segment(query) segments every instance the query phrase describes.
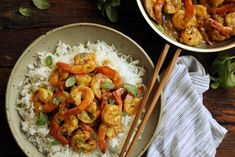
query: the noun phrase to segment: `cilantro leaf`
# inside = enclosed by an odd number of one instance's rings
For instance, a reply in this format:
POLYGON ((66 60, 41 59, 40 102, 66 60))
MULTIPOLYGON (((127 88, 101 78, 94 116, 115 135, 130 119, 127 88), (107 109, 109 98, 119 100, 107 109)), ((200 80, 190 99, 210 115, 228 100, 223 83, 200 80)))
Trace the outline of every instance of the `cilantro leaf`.
POLYGON ((36 124, 40 126, 41 125, 43 125, 47 123, 48 119, 47 115, 45 113, 41 112, 40 111, 38 119, 36 123, 36 124))

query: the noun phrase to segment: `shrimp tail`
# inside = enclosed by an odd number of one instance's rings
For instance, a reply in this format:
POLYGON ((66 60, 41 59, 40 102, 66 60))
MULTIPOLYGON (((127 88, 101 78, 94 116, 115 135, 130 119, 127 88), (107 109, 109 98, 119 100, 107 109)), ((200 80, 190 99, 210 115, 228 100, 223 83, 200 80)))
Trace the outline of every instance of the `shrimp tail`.
POLYGON ((211 18, 208 18, 208 21, 211 27, 212 27, 219 31, 221 34, 226 35, 232 35, 233 33, 233 29, 230 27, 226 27, 222 25, 222 24, 211 18))
POLYGON ((98 144, 100 149, 102 153, 105 153, 106 151, 106 146, 107 148, 105 139, 106 131, 106 126, 102 124, 101 124, 98 131, 98 144))
POLYGON ((155 0, 157 1, 152 3, 154 3, 154 13, 155 17, 154 15, 155 18, 157 23, 160 24, 161 24, 163 20, 162 13, 162 9, 164 5, 166 0, 155 0))
POLYGON ((184 17, 186 25, 187 25, 188 22, 193 18, 194 14, 194 9, 193 5, 192 0, 184 0, 184 4, 186 9, 185 12, 185 17, 184 17))
POLYGON ((70 72, 71 66, 69 64, 62 62, 57 62, 56 65, 58 68, 68 72, 70 72))

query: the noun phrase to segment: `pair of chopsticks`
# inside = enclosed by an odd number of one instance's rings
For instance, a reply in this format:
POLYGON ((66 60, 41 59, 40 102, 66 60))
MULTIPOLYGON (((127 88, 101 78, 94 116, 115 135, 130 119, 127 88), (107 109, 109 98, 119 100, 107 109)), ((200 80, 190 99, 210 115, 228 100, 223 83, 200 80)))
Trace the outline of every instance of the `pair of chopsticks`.
POLYGON ((159 74, 161 68, 163 64, 170 47, 168 44, 166 44, 158 59, 154 72, 154 73, 148 86, 146 90, 146 92, 136 114, 133 122, 126 139, 119 157, 123 157, 124 156, 129 157, 134 148, 135 145, 151 114, 157 102, 166 83, 173 69, 180 54, 181 50, 181 49, 178 48, 175 53, 171 61, 163 75, 163 76, 159 83, 155 92, 152 100, 148 109, 147 109, 145 114, 136 132, 136 133, 129 146, 129 149, 126 151, 128 145, 135 129, 138 121, 141 115, 143 109, 147 101, 155 83, 159 74))

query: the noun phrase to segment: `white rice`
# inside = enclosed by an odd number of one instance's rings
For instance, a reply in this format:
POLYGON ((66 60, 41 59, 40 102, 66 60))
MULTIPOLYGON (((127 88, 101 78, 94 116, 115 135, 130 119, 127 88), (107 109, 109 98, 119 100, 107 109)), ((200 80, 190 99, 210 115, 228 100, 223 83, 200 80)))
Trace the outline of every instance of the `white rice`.
POLYGON ((38 150, 47 156, 52 157, 77 157, 81 156, 88 157, 99 156, 105 157, 118 156, 118 152, 120 152, 126 136, 128 132, 133 117, 127 115, 123 115, 122 120, 123 128, 123 132, 118 135, 119 136, 108 141, 108 148, 105 154, 101 153, 98 148, 92 153, 79 153, 74 151, 70 148, 68 146, 64 146, 60 144, 55 145, 51 145, 51 142, 55 140, 49 135, 49 123, 41 126, 36 125, 37 118, 36 118, 32 102, 30 101, 32 93, 41 86, 45 86, 49 89, 53 88, 48 84, 48 78, 53 69, 57 61, 62 61, 68 63, 73 63, 73 57, 78 53, 88 52, 92 52, 96 53, 97 59, 96 65, 101 66, 103 62, 108 59, 109 61, 108 66, 116 70, 120 74, 122 78, 124 83, 137 84, 142 82, 141 76, 144 76, 145 70, 141 67, 137 66, 138 62, 136 59, 134 62, 130 56, 124 55, 118 52, 113 45, 109 45, 103 41, 97 41, 96 43, 92 43, 88 42, 85 44, 80 44, 77 46, 71 46, 64 43, 60 42, 56 45, 56 50, 54 53, 50 52, 38 52, 36 58, 37 62, 28 65, 27 69, 26 78, 19 86, 20 95, 17 101, 17 108, 18 112, 21 117, 21 124, 23 132, 25 133, 29 141, 38 148, 38 150), (53 59, 53 64, 51 68, 45 65, 45 58, 49 55, 51 55, 53 59))

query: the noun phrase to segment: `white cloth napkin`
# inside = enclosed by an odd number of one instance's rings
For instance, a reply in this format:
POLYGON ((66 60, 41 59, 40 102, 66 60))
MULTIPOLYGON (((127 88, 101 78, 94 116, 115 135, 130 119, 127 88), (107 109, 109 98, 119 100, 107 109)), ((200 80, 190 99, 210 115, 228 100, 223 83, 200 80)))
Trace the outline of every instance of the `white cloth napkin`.
POLYGON ((209 89, 209 75, 207 75, 202 65, 192 56, 183 56, 178 59, 177 64, 167 83, 163 93, 164 102, 162 108, 162 113, 159 126, 155 137, 147 152, 147 157, 210 157, 215 156, 217 148, 223 139, 227 131, 226 129, 219 125, 215 119, 213 119, 210 113, 203 104, 202 98, 202 93, 209 89))

